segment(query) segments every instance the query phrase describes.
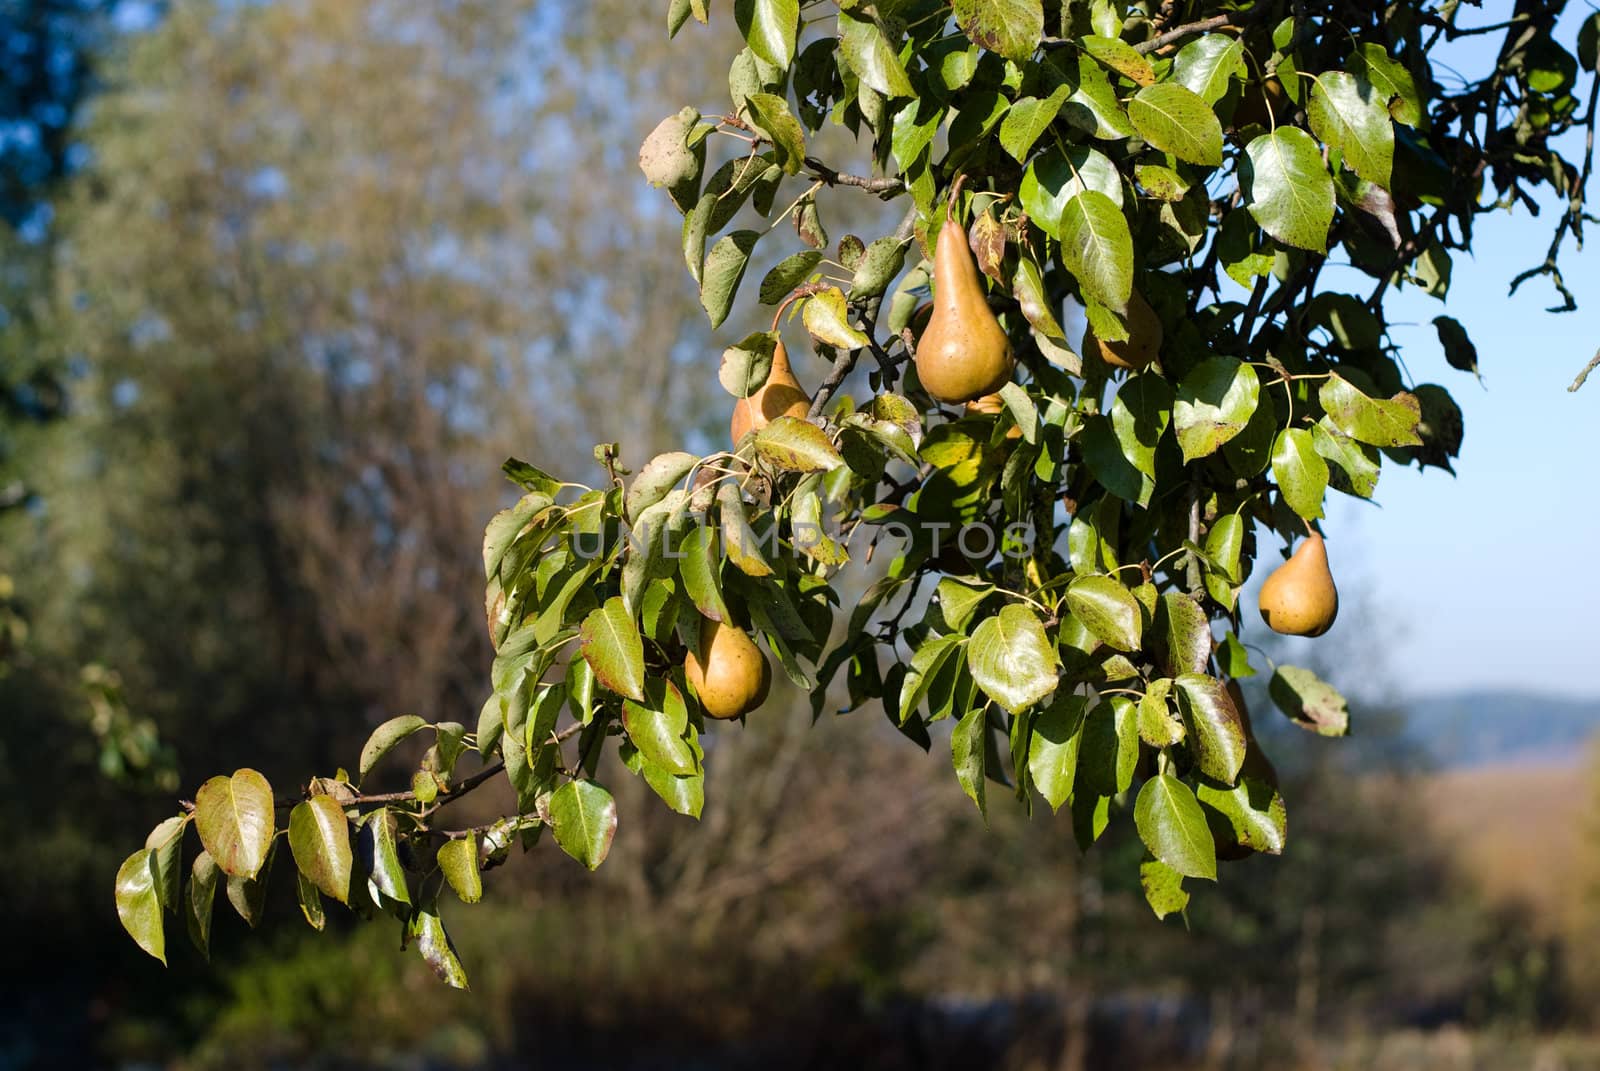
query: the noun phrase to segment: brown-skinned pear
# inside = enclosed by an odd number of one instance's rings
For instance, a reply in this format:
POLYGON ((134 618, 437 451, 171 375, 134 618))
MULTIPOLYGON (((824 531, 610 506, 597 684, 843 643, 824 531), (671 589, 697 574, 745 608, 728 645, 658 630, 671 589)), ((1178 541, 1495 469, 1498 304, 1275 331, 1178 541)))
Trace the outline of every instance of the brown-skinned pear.
POLYGON ((916 347, 915 361, 919 382, 938 401, 955 404, 965 403, 995 392, 1010 379, 1016 364, 1010 342, 987 303, 984 289, 963 228, 948 214, 936 241, 933 281, 933 311, 916 347))
POLYGON ((684 665, 686 677, 693 687, 705 714, 710 717, 725 720, 738 718, 758 708, 766 699, 770 688, 771 674, 767 659, 748 635, 735 626, 702 618, 698 649, 687 652, 684 665))
POLYGON ((1137 371, 1146 367, 1159 356, 1164 337, 1164 330, 1158 315, 1138 291, 1132 291, 1129 301, 1125 321, 1129 337, 1123 340, 1113 342, 1100 340, 1091 326, 1086 329, 1082 344, 1083 352, 1096 352, 1106 363, 1115 367, 1137 371))
POLYGON ((750 431, 759 431, 781 415, 805 419, 812 401, 794 375, 782 339, 776 343, 770 371, 766 382, 747 398, 739 399, 735 404, 730 424, 731 441, 736 446, 750 431))
POLYGON ((1270 628, 1282 634, 1315 637, 1326 633, 1336 619, 1338 608, 1338 593, 1329 567, 1325 544, 1321 534, 1313 531, 1289 559, 1272 573, 1262 586, 1258 601, 1261 615, 1270 628))

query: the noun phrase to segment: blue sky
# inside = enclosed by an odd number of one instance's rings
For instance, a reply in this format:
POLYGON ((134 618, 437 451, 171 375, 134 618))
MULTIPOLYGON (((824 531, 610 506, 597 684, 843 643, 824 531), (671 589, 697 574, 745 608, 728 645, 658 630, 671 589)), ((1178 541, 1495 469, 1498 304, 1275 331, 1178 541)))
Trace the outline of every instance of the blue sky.
MULTIPOLYGON (((1564 277, 1579 302, 1579 311, 1552 315, 1543 309, 1559 302, 1547 282, 1535 278, 1508 299, 1509 279, 1544 259, 1556 215, 1549 208, 1539 216, 1500 214, 1479 217, 1473 258, 1455 252, 1451 288, 1444 303, 1408 288, 1389 304, 1392 332, 1415 383, 1436 382, 1448 388, 1464 412, 1465 439, 1454 478, 1445 472, 1385 465, 1374 505, 1330 492, 1326 524, 1330 557, 1346 599, 1335 632, 1371 627, 1385 631, 1383 671, 1412 695, 1488 687, 1600 697, 1600 634, 1593 625, 1600 599, 1600 507, 1596 431, 1600 426, 1600 372, 1577 394, 1566 389, 1600 344, 1600 225, 1590 225, 1591 245, 1580 255, 1569 245, 1563 259, 1564 277), (1431 320, 1442 313, 1458 318, 1476 343, 1484 385, 1446 365, 1431 320)), ((1464 72, 1485 69, 1495 37, 1473 39, 1449 57, 1464 72)), ((1559 34, 1570 49, 1589 7, 1576 5, 1559 34)), ((1561 148, 1569 160, 1581 165, 1582 142, 1569 140, 1561 148)), ((1599 181, 1591 183, 1591 201, 1600 200, 1599 181)), ((1586 95, 1589 73, 1578 83, 1586 95)))

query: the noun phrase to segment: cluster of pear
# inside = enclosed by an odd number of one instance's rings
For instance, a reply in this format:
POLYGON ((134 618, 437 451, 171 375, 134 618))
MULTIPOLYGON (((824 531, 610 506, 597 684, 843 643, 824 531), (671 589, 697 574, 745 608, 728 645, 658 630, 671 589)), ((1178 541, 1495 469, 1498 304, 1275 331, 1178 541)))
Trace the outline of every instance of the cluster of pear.
POLYGON ((1323 635, 1334 623, 1338 610, 1338 594, 1329 566, 1324 538, 1314 530, 1286 562, 1275 570, 1263 584, 1258 601, 1261 615, 1270 628, 1282 634, 1314 637, 1323 635))

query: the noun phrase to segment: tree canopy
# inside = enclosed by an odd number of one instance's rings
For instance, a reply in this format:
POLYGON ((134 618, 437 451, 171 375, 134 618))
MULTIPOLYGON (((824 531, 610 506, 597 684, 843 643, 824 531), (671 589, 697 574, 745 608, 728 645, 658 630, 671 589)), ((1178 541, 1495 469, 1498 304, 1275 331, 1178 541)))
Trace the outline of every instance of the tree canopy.
MULTIPOLYGON (((985 814, 997 789, 1063 812, 1086 849, 1115 821, 1132 821, 1146 850, 1139 878, 1156 914, 1178 913, 1223 860, 1285 850, 1288 808, 1233 682, 1262 673, 1285 716, 1319 735, 1344 735, 1350 716, 1336 689, 1306 668, 1268 664, 1248 646, 1238 596, 1273 534, 1288 546, 1314 530, 1329 492, 1370 498, 1385 463, 1449 469, 1462 441, 1461 414, 1443 385, 1414 382, 1387 335, 1386 298, 1407 285, 1442 296, 1480 213, 1559 202, 1547 253, 1512 282, 1551 285, 1558 311, 1574 305, 1558 256, 1583 230, 1593 137, 1568 161, 1568 132, 1593 132, 1599 16, 1584 22, 1575 57, 1554 36, 1565 3, 1519 2, 1503 22, 1469 24, 1454 3, 1119 3, 737 0, 730 13, 697 0, 671 0, 666 31, 731 16, 741 35, 725 107, 674 111, 644 141, 639 166, 682 215, 681 251, 712 329, 742 301, 773 307, 772 327, 728 344, 714 373, 734 404, 752 398, 779 366, 783 314, 797 315, 825 371, 804 412, 776 416, 723 449, 701 454, 606 443, 594 449, 604 480, 582 487, 521 459, 504 464, 523 497, 489 522, 482 548, 492 672, 477 721, 398 716, 377 728, 354 761, 282 790, 250 766, 210 779, 123 864, 116 881, 121 920, 143 949, 164 960, 167 915, 179 915, 204 950, 217 886, 253 921, 275 861, 294 878, 307 922, 322 928, 326 898, 393 919, 447 983, 467 981, 440 916, 446 888, 467 904, 484 895, 483 873, 544 836, 590 870, 604 862, 616 831, 616 805, 597 773, 608 748, 673 811, 698 817, 716 765, 702 656, 719 629, 755 635, 820 716, 872 706, 920 747, 948 746, 958 786, 985 814), (915 357, 930 320, 922 307, 951 234, 976 265, 981 307, 996 317, 1017 367, 982 405, 944 404, 922 386, 915 357), (830 240, 825 190, 888 202, 884 233, 830 240), (500 779, 515 791, 516 811, 480 825, 452 825, 452 802, 500 779), (1472 36, 1499 42, 1485 71, 1465 75, 1441 57, 1472 36), (413 737, 427 748, 398 791, 377 784, 413 737), (821 156, 844 132, 858 162, 821 156), (1076 346, 1064 327, 1081 313, 1089 332, 1076 346)), ((1450 365, 1474 373, 1478 356, 1459 323, 1434 320, 1450 365)), ((471 259, 433 285, 469 286, 471 259)))

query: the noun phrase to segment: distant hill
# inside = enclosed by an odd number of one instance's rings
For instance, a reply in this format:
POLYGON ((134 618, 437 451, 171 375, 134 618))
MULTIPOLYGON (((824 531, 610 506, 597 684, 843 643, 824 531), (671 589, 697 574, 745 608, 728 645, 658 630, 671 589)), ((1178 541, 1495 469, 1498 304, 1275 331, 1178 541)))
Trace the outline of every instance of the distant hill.
POLYGON ((1580 764, 1588 757, 1590 741, 1600 729, 1600 698, 1585 700, 1523 693, 1482 691, 1413 699, 1404 703, 1404 737, 1414 742, 1443 767, 1450 769, 1505 764, 1580 764))

